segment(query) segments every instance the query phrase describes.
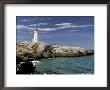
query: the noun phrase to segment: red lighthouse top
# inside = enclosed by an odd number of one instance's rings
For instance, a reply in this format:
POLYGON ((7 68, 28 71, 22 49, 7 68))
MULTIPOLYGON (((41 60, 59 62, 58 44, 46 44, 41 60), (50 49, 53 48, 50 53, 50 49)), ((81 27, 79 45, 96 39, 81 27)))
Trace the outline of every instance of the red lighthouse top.
POLYGON ((36 28, 34 28, 33 31, 38 31, 38 29, 36 28))

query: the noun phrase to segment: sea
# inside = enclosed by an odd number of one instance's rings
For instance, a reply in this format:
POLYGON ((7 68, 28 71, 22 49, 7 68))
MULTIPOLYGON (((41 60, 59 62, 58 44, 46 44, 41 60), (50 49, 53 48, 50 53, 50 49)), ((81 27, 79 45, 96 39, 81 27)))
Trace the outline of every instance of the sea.
POLYGON ((50 74, 48 75, 52 74, 50 75, 57 74, 64 74, 62 75, 67 74, 94 74, 94 55, 91 55, 91 56, 75 57, 61 57, 53 58, 43 59, 39 61, 36 61, 35 64, 34 74, 50 74))

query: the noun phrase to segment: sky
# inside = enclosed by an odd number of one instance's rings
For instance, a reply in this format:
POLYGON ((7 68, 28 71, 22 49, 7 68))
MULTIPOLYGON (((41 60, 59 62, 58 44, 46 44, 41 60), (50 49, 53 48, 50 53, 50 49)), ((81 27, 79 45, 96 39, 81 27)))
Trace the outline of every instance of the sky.
POLYGON ((39 29, 38 36, 39 41, 42 42, 54 44, 64 45, 80 47, 92 49, 94 49, 94 16, 16 16, 16 24, 17 38, 17 42, 28 41, 32 41, 33 37, 33 33, 34 34, 32 30, 33 28, 37 28, 39 29))

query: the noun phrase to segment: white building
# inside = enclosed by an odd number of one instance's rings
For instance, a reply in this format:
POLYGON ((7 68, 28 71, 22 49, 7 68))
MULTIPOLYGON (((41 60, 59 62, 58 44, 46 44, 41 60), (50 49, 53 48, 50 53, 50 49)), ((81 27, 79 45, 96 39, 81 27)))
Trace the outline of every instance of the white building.
POLYGON ((38 42, 38 29, 34 29, 33 32, 34 30, 34 36, 32 40, 32 42, 35 42, 33 43, 38 42))

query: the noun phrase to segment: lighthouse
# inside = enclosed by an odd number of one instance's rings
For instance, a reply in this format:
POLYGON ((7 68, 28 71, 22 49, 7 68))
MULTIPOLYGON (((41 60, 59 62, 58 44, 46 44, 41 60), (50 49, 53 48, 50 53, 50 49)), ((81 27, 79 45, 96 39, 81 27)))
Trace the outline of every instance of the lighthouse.
POLYGON ((37 28, 33 30, 34 34, 34 36, 32 42, 36 43, 37 41, 38 43, 38 29, 37 28))

